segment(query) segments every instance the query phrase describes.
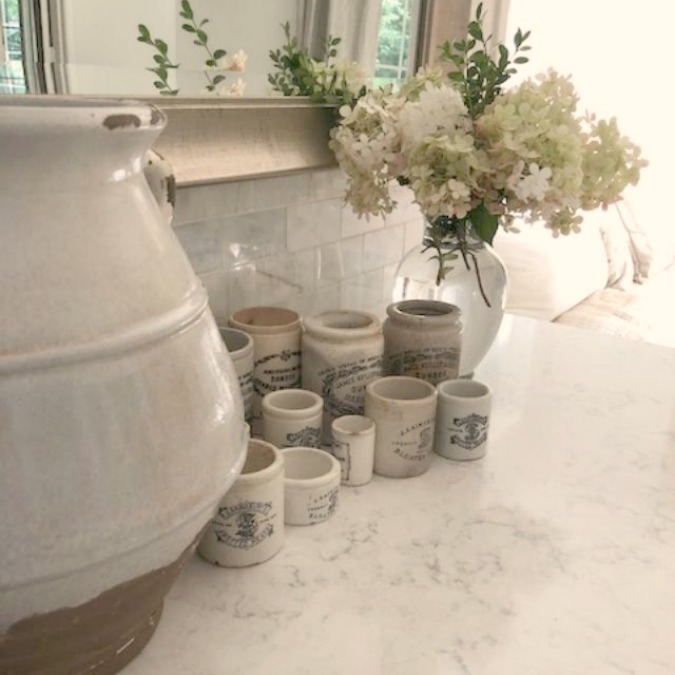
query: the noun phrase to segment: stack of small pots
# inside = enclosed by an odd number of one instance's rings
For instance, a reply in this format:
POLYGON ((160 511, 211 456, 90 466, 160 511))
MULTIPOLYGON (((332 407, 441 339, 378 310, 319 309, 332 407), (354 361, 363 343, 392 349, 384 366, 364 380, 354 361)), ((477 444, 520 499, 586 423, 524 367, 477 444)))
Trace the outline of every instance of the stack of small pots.
POLYGON ((462 336, 461 312, 455 305, 433 300, 406 300, 389 305, 384 323, 371 313, 353 310, 335 310, 304 317, 289 309, 274 307, 249 307, 233 313, 220 332, 235 365, 251 435, 246 464, 234 487, 226 494, 198 549, 201 555, 215 564, 238 567, 258 563, 273 557, 283 546, 284 525, 309 525, 328 520, 336 511, 340 485, 359 487, 371 481, 373 474, 395 478, 418 476, 429 468, 433 451, 452 459, 476 459, 484 454, 487 429, 487 413, 478 431, 484 442, 464 454, 451 451, 446 431, 458 432, 455 412, 446 404, 451 398, 478 400, 483 394, 489 407, 489 391, 483 384, 458 379, 462 336))

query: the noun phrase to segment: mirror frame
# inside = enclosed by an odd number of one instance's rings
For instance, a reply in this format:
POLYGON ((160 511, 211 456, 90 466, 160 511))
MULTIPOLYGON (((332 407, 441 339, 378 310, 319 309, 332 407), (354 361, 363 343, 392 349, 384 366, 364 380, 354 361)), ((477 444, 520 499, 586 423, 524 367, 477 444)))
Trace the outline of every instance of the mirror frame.
MULTIPOLYGON (((164 96, 142 99, 163 109, 168 119, 168 125, 153 148, 171 163, 178 187, 265 177, 304 171, 336 167, 336 161, 327 144, 330 129, 334 122, 336 111, 334 106, 313 103, 305 98, 230 99, 214 101, 207 99, 168 99, 164 96)), ((467 24, 478 0, 421 0, 422 17, 416 59, 418 65, 433 62, 437 47, 446 40, 463 39, 467 24)), ((502 37, 509 0, 482 0, 492 16, 488 30, 498 39, 502 37)))

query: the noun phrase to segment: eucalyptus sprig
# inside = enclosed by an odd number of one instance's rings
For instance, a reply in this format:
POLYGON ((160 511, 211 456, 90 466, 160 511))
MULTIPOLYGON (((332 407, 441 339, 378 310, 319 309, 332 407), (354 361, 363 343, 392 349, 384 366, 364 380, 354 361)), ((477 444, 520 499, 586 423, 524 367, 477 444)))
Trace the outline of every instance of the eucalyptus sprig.
POLYGON ((276 72, 268 75, 268 80, 274 90, 286 96, 307 96, 316 101, 339 105, 344 104, 353 105, 357 99, 365 93, 366 87, 359 82, 355 84, 355 80, 360 78, 360 73, 355 73, 355 64, 340 65, 335 61, 342 38, 329 35, 324 46, 322 59, 315 59, 311 57, 308 50, 300 47, 297 38, 290 33, 290 25, 287 21, 282 27, 286 40, 280 49, 270 50, 269 55, 276 72))
POLYGON ((158 38, 153 39, 149 30, 144 24, 138 24, 138 28, 139 34, 137 38, 138 41, 153 47, 158 52, 152 57, 157 66, 146 69, 154 74, 158 77, 153 83, 155 87, 161 95, 174 96, 178 94, 179 90, 174 88, 170 85, 168 80, 170 71, 178 68, 180 64, 173 63, 168 56, 168 46, 166 42, 158 38))
POLYGON ((208 70, 217 67, 218 60, 227 55, 227 51, 223 49, 216 49, 212 51, 208 43, 208 36, 204 29, 205 24, 209 22, 209 18, 205 18, 198 22, 194 16, 194 12, 188 0, 182 0, 179 16, 190 23, 183 23, 181 27, 186 32, 194 36, 193 44, 205 49, 207 53, 207 58, 205 61, 206 68, 204 74, 208 82, 206 89, 210 92, 214 92, 218 84, 226 79, 224 75, 220 74, 212 76, 208 70))
POLYGON ((529 50, 531 46, 524 44, 530 35, 530 30, 524 33, 518 28, 514 36, 514 54, 512 59, 507 47, 502 44, 497 45, 498 59, 493 58, 490 54, 490 43, 493 37, 484 35, 483 20, 483 8, 481 2, 477 7, 475 19, 467 25, 468 38, 454 42, 446 41, 441 47, 441 60, 452 63, 456 68, 447 77, 456 84, 462 94, 466 108, 471 118, 475 119, 483 113, 487 105, 493 102, 502 90, 501 86, 517 71, 513 64, 522 65, 529 59, 521 54, 529 50))
POLYGON ((270 50, 269 55, 275 69, 280 72, 268 74, 268 80, 274 90, 278 91, 285 96, 310 96, 313 92, 313 81, 311 65, 311 57, 306 49, 300 49, 297 38, 290 35, 290 22, 285 22, 282 27, 286 40, 281 49, 270 50))

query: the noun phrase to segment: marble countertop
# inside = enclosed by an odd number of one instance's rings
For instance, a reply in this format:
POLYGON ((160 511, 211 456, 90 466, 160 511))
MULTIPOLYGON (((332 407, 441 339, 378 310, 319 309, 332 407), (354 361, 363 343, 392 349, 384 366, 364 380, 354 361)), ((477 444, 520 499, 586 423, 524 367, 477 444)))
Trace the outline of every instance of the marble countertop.
POLYGON ((157 632, 142 654, 123 671, 123 675, 301 675, 305 674, 412 675, 586 675, 603 674, 672 675, 675 671, 675 350, 531 320, 507 317, 494 347, 475 375, 493 388, 494 398, 488 455, 478 462, 461 464, 435 456, 429 472, 417 478, 398 480, 377 477, 364 488, 341 487, 339 508, 331 521, 308 527, 287 527, 284 550, 263 565, 239 570, 217 568, 195 557, 168 596, 157 632))

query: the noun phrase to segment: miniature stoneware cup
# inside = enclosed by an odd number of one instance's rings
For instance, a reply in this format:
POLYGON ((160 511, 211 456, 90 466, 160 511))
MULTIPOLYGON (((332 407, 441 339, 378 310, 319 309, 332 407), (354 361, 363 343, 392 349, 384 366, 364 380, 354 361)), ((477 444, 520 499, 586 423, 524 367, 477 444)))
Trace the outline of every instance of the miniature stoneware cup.
POLYGON ((371 481, 373 472, 375 441, 375 423, 367 417, 360 415, 347 415, 335 419, 331 424, 333 454, 340 462, 342 471, 341 480, 342 485, 355 486, 364 485, 371 481))
POLYGON ((492 395, 490 388, 485 384, 475 380, 455 379, 440 383, 437 388, 439 396, 434 451, 445 458, 462 461, 478 459, 486 455, 492 395))
POLYGON ((229 326, 248 333, 253 339, 254 353, 252 416, 251 427, 254 436, 261 436, 261 402, 264 395, 269 392, 287 388, 297 388, 301 386, 301 317, 294 311, 278 307, 259 306, 242 309, 233 313, 229 319, 229 326))
POLYGON ((253 340, 249 334, 237 329, 219 326, 219 332, 232 360, 238 379, 244 403, 245 420, 250 423, 252 412, 253 386, 253 340))
POLYGON ((268 560, 281 550, 284 542, 284 491, 283 458, 279 450, 269 443, 258 439, 249 439, 246 462, 240 475, 222 499, 216 515, 207 527, 198 546, 198 553, 208 561, 224 567, 244 567, 268 560))
POLYGON ((405 478, 420 475, 428 469, 433 444, 437 397, 436 388, 426 381, 406 376, 388 376, 370 383, 366 389, 365 414, 376 424, 376 431, 374 461, 374 472, 380 475, 395 478, 405 478))
POLYGON ((317 393, 301 389, 286 389, 266 394, 262 401, 262 433, 264 439, 279 448, 302 446, 309 447, 319 447, 321 440, 323 413, 323 399, 317 393))
POLYGON ((284 459, 285 509, 285 523, 291 525, 312 525, 326 520, 334 514, 338 502, 341 473, 340 465, 336 458, 324 450, 306 447, 298 447, 281 450, 284 459))

